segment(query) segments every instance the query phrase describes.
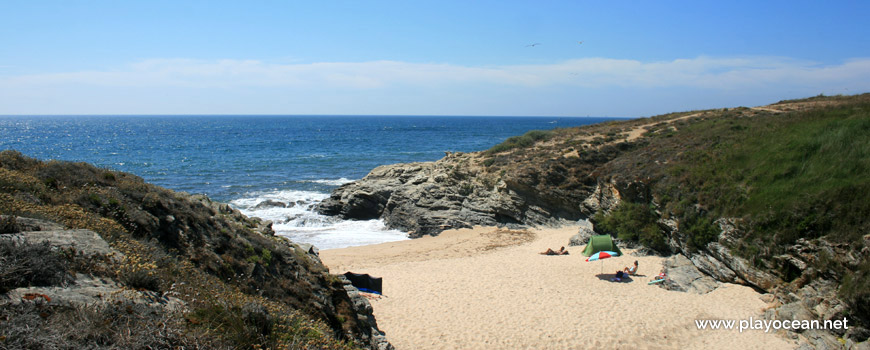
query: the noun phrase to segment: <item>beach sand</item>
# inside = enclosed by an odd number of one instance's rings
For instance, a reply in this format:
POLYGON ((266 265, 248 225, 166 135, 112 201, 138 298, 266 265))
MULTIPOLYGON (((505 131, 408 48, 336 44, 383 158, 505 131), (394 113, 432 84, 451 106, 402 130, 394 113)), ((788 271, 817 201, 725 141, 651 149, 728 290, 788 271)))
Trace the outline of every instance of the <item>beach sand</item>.
POLYGON ((567 349, 599 348, 612 349, 725 349, 759 347, 767 349, 792 349, 797 345, 781 335, 757 330, 697 330, 695 319, 758 319, 766 305, 750 287, 727 284, 706 295, 669 291, 647 284, 661 269, 662 257, 636 257, 628 255, 586 263, 580 247, 568 247, 570 256, 545 256, 538 253, 549 248, 556 250, 566 244, 577 228, 544 229, 521 232, 487 227, 446 231, 439 236, 367 246, 321 251, 321 257, 332 273, 357 272, 383 277, 384 297, 371 300, 379 326, 396 349, 567 349), (615 271, 631 264, 639 260, 638 276, 630 282, 617 283, 609 280, 615 271))

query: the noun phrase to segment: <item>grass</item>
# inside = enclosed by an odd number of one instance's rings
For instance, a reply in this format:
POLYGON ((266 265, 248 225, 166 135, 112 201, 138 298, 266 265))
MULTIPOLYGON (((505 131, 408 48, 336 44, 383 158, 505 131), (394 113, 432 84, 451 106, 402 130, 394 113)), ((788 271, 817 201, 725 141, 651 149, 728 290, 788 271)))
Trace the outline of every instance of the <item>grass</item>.
MULTIPOLYGON (((759 113, 749 118, 732 117, 707 119, 683 126, 673 138, 654 139, 653 143, 668 152, 681 155, 671 161, 655 186, 654 190, 666 212, 677 217, 689 233, 689 244, 697 248, 717 238, 718 228, 712 226, 711 218, 734 217, 743 219, 743 235, 732 249, 758 266, 776 267, 773 259, 800 240, 821 238, 859 250, 864 246, 863 235, 870 231, 870 175, 870 104, 863 98, 856 101, 781 114, 759 113)), ((870 300, 870 268, 865 256, 857 270, 837 256, 817 259, 815 268, 820 271, 828 271, 841 280, 840 294, 854 312, 865 309, 870 300)), ((784 277, 791 280, 795 275, 795 271, 782 271, 784 277)))
POLYGON ((839 241, 849 242, 861 237, 857 234, 867 227, 866 219, 870 214, 870 205, 862 194, 870 193, 870 181, 866 175, 870 170, 870 104, 842 108, 828 108, 790 114, 787 119, 773 114, 729 123, 713 120, 696 123, 684 131, 710 140, 711 147, 686 152, 670 171, 679 179, 678 190, 688 197, 686 202, 669 203, 673 212, 684 212, 687 203, 698 203, 709 208, 714 216, 748 217, 753 222, 752 239, 779 245, 794 243, 798 238, 817 238, 823 236, 839 241), (728 132, 736 127, 742 132, 728 132))
POLYGON ((537 142, 549 139, 552 135, 553 131, 549 130, 531 130, 520 136, 516 136, 510 137, 503 142, 491 148, 485 152, 488 156, 518 148, 526 148, 531 146, 537 142))

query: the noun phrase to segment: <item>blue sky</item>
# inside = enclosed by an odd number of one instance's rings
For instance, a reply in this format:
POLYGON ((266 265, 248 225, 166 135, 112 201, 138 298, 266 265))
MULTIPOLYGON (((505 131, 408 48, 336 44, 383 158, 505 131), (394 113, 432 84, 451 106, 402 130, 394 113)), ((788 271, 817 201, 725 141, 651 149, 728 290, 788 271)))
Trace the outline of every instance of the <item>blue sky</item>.
POLYGON ((675 1, 604 2, 600 1, 200 1, 5 1, 0 3, 0 114, 321 114, 643 116, 693 109, 761 105, 784 99, 826 94, 854 94, 870 91, 870 26, 865 24, 870 1, 723 1, 719 2, 675 1))

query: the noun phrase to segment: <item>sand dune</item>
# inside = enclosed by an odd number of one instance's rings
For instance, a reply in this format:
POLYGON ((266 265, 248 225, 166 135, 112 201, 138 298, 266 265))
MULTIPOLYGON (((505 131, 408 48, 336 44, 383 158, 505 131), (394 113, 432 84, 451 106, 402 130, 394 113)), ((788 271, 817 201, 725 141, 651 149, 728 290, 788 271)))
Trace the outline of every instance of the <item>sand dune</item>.
POLYGON ((564 245, 577 228, 549 229, 521 232, 484 228, 445 231, 440 236, 369 246, 322 251, 320 256, 333 273, 362 272, 384 277, 384 297, 372 301, 379 326, 397 349, 578 349, 594 347, 612 349, 723 349, 759 347, 770 349, 790 349, 797 345, 780 335, 761 331, 714 330, 697 330, 695 319, 739 319, 758 318, 766 305, 751 288, 729 284, 706 295, 667 291, 646 283, 660 271, 662 258, 625 256, 587 263, 576 246, 568 256, 542 256, 538 252, 564 245), (618 269, 630 264, 635 260, 639 260, 639 276, 626 283, 609 282, 609 277, 618 269))

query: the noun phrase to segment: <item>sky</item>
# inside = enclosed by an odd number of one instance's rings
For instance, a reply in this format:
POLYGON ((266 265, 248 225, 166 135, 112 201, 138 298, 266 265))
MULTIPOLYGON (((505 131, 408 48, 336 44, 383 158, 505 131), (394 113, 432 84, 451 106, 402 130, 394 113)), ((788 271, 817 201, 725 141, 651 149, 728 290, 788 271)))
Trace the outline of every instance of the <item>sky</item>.
POLYGON ((870 92, 870 25, 866 24, 870 1, 449 1, 265 1, 76 1, 0 0, 0 115, 81 114, 271 114, 585 116, 636 117, 699 109, 762 105, 793 98, 870 92))

